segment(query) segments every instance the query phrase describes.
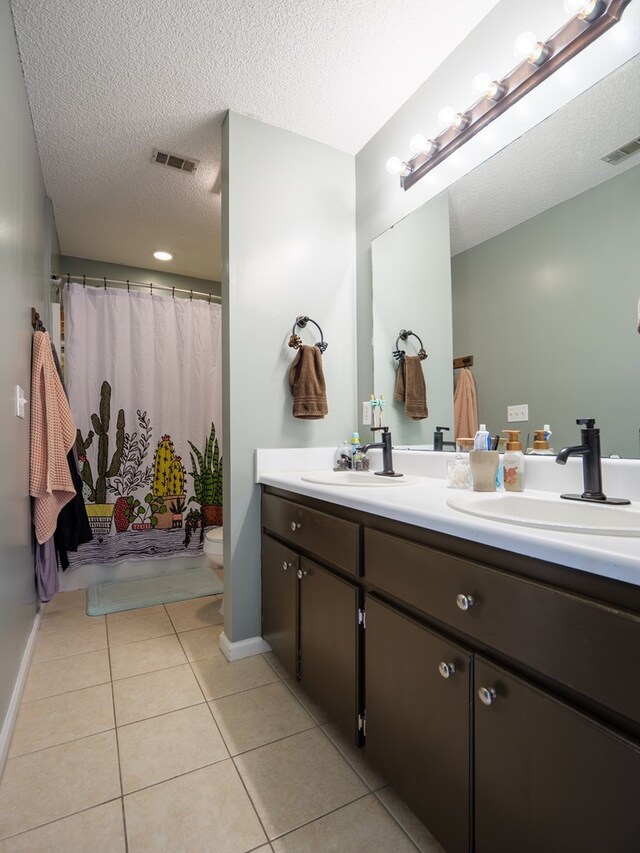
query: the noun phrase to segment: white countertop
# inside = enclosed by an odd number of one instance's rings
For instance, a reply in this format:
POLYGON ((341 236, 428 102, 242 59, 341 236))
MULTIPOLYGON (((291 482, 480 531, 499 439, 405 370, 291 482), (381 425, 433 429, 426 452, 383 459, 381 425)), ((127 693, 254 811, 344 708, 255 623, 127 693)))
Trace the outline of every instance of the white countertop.
MULTIPOLYGON (((443 533, 587 572, 634 584, 640 586, 640 537, 608 536, 525 527, 468 515, 447 506, 446 500, 455 490, 448 489, 445 480, 438 476, 418 476, 416 484, 384 489, 321 485, 302 480, 302 474, 314 469, 301 465, 300 470, 281 473, 266 470, 259 464, 257 478, 258 482, 309 497, 443 533)), ((557 498, 559 493, 528 489, 526 495, 557 498)), ((327 470, 327 466, 315 464, 315 469, 327 470)))

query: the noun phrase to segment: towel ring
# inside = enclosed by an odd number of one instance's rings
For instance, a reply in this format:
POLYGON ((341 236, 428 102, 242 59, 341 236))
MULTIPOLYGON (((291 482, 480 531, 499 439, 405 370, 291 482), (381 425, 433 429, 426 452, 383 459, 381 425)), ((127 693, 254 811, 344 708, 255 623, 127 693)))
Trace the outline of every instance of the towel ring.
POLYGON ((296 327, 301 328, 305 328, 309 322, 314 323, 320 334, 320 341, 315 344, 322 354, 326 351, 328 344, 324 339, 322 330, 318 323, 307 316, 299 315, 293 325, 291 336, 288 343, 288 346, 297 350, 302 346, 302 340, 296 333, 296 327))
POLYGON ((399 349, 399 340, 406 341, 409 336, 415 337, 418 341, 420 345, 420 348, 417 355, 420 360, 425 360, 428 356, 423 346, 422 340, 417 334, 410 330, 401 329, 395 344, 395 348, 392 354, 395 359, 401 364, 404 360, 406 353, 405 351, 399 349))

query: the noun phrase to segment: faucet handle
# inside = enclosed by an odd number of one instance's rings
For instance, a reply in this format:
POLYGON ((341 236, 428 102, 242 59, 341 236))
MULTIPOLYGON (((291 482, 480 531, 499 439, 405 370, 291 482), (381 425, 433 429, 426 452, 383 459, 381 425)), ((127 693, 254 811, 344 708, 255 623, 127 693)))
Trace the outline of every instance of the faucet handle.
POLYGON ((586 429, 593 429, 595 426, 595 418, 587 418, 585 419, 577 419, 575 424, 585 426, 586 429))
POLYGON ((379 427, 372 427, 370 428, 372 432, 379 431, 383 431, 381 432, 385 433, 389 432, 389 427, 387 426, 381 426, 379 427))
POLYGON ((450 427, 436 426, 436 431, 439 432, 446 431, 450 431, 450 427))

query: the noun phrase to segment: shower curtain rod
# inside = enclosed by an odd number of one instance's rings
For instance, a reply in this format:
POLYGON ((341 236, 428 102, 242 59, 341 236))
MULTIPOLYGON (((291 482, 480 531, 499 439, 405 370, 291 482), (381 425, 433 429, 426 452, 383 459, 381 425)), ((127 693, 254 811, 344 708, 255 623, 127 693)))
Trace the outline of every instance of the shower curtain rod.
POLYGON ((125 286, 129 289, 130 285, 149 288, 152 293, 154 289, 171 291, 172 295, 179 293, 189 294, 191 299, 194 295, 207 298, 210 301, 221 301, 221 296, 201 291, 180 288, 167 285, 157 284, 132 280, 118 280, 104 277, 100 278, 82 275, 54 273, 51 276, 52 285, 59 286, 65 283, 69 283, 73 280, 84 285, 94 282, 97 283, 88 285, 96 287, 101 286, 106 287, 108 283, 125 286))

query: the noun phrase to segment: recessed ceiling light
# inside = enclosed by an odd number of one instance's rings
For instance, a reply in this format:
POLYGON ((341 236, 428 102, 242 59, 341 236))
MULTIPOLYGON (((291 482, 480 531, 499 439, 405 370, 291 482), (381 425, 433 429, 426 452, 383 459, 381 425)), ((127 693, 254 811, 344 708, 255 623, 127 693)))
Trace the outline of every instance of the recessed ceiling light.
POLYGON ((159 250, 153 253, 153 257, 161 261, 169 261, 173 259, 173 254, 166 251, 159 250))

